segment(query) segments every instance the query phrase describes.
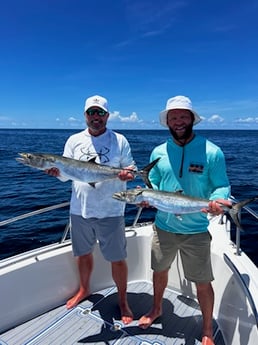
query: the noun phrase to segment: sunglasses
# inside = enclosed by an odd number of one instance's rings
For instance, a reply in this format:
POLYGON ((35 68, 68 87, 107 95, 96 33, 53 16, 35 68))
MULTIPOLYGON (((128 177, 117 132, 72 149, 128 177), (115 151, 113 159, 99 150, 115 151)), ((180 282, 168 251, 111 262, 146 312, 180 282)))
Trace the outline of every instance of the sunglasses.
POLYGON ((97 115, 102 117, 106 115, 108 113, 104 110, 100 109, 88 109, 86 112, 88 116, 92 116, 96 114, 97 114, 97 115))

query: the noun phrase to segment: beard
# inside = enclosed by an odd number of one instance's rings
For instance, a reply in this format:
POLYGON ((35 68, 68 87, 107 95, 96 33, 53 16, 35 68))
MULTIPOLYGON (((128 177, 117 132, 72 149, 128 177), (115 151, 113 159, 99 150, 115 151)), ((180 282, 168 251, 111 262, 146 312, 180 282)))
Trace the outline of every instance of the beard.
POLYGON ((184 141, 185 142, 186 142, 188 138, 189 139, 192 134, 193 124, 192 122, 191 124, 187 125, 183 134, 179 136, 173 129, 169 127, 169 130, 174 139, 180 142, 184 141))

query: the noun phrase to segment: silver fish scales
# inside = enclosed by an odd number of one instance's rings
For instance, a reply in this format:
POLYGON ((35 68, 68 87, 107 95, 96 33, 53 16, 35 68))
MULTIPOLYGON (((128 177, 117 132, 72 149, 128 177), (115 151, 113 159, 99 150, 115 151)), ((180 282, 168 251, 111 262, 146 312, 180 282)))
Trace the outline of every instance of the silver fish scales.
MULTIPOLYGON (((95 162, 95 158, 89 161, 83 161, 65 157, 59 155, 43 153, 19 153, 20 157, 16 158, 17 161, 23 164, 40 170, 44 170, 49 169, 54 167, 59 169, 60 174, 59 178, 62 179, 77 181, 88 183, 94 187, 96 183, 118 178, 118 174, 123 168, 111 167, 107 165, 98 164, 95 162)), ((147 186, 151 187, 148 177, 149 172, 159 159, 156 159, 141 170, 130 170, 134 176, 140 176, 144 181, 147 186)))
MULTIPOLYGON (((188 196, 179 192, 172 192, 162 191, 150 189, 141 188, 137 188, 119 192, 113 194, 113 198, 131 204, 141 204, 142 202, 146 202, 150 205, 160 210, 177 215, 201 212, 203 208, 207 210, 210 200, 188 196)), ((221 204, 220 207, 226 212, 228 212, 235 224, 241 229, 242 229, 238 216, 241 209, 243 207, 247 204, 253 201, 258 200, 258 196, 235 203, 230 207, 221 204)))

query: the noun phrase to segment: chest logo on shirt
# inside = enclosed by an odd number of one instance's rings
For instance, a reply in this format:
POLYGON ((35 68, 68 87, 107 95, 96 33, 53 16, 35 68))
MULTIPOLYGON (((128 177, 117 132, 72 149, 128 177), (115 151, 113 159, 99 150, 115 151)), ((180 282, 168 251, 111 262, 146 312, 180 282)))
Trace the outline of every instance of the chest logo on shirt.
POLYGON ((101 163, 108 163, 110 160, 108 156, 110 149, 107 147, 103 146, 99 151, 100 152, 96 152, 94 147, 92 144, 92 146, 85 148, 81 148, 81 152, 82 154, 79 159, 80 160, 84 160, 88 161, 95 157, 99 157, 100 164, 101 163))
POLYGON ((203 164, 195 163, 191 163, 189 166, 188 171, 194 173, 203 173, 204 168, 203 164))

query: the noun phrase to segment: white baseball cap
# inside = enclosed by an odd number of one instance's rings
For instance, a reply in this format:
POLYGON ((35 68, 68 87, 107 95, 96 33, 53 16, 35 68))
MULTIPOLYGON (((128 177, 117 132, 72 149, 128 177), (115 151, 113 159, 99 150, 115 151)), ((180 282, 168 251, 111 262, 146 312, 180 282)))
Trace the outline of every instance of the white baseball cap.
POLYGON ((160 115, 160 122, 162 126, 168 127, 167 122, 167 114, 169 110, 178 109, 184 109, 189 110, 193 113, 194 117, 194 121, 193 123, 194 125, 200 122, 201 121, 201 117, 193 110, 191 101, 188 97, 184 96, 176 96, 169 99, 168 100, 166 105, 166 109, 161 112, 160 115))
POLYGON ((97 95, 93 96, 92 96, 86 99, 85 103, 84 112, 86 112, 89 108, 94 107, 94 106, 99 107, 107 112, 109 111, 108 108, 108 104, 107 99, 101 96, 97 95))

